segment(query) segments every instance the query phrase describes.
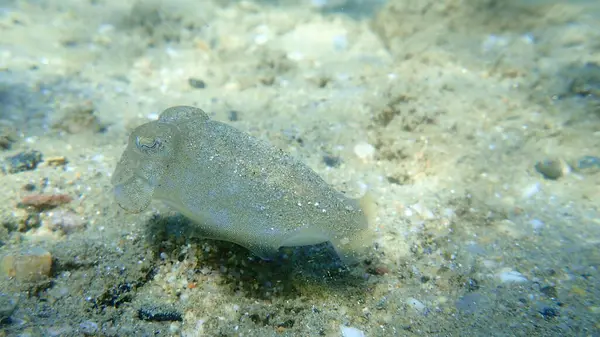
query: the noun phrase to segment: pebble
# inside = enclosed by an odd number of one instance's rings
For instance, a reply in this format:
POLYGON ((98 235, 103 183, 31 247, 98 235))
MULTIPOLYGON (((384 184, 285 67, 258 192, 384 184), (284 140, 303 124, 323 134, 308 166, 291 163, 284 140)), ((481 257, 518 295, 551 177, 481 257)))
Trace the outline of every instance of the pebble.
POLYGON ((365 333, 362 331, 356 328, 352 327, 348 327, 341 325, 340 326, 341 333, 343 337, 366 337, 365 333))
POLYGON ((427 220, 431 220, 436 218, 435 214, 430 210, 426 207, 420 203, 417 203, 412 205, 411 204, 410 209, 411 209, 419 215, 422 219, 427 220))
POLYGON ((368 161, 373 159, 375 154, 375 147, 372 145, 368 143, 364 142, 360 142, 354 146, 354 152, 358 158, 359 158, 364 161, 368 161))
POLYGON ((4 170, 9 173, 17 173, 36 169, 37 165, 42 161, 42 153, 38 151, 32 150, 34 151, 27 151, 21 152, 13 156, 5 158, 4 170))
POLYGON ((206 88, 206 84, 202 79, 194 78, 189 78, 188 80, 188 84, 193 88, 198 89, 202 89, 206 88))
POLYGON ((510 270, 504 270, 498 274, 499 279, 504 283, 519 283, 526 282, 527 278, 522 274, 516 271, 510 270))
POLYGON ((165 308, 157 306, 144 306, 138 310, 138 318, 142 320, 149 321, 161 322, 168 321, 182 321, 183 319, 182 315, 177 311, 170 308, 165 308))
POLYGON ((532 227, 534 231, 538 231, 542 229, 545 225, 544 222, 538 219, 531 219, 529 222, 529 223, 532 227))
POLYGON ((9 295, 8 294, 0 293, 0 322, 1 322, 9 318, 12 314, 16 308, 18 303, 16 298, 9 295))
POLYGON ((532 197, 539 192, 540 192, 541 188, 540 184, 538 183, 534 183, 536 184, 533 184, 524 188, 521 194, 522 198, 527 199, 531 198, 532 197))
POLYGON ((83 321, 79 326, 79 330, 85 335, 93 335, 97 333, 99 328, 97 323, 93 321, 87 320, 88 321, 83 321))
POLYGON ((562 160, 558 159, 546 159, 535 164, 535 168, 537 172, 541 174, 546 179, 552 180, 556 180, 569 173, 570 169, 568 165, 562 160))
POLYGON ((60 230, 66 234, 68 234, 81 229, 85 226, 80 216, 70 211, 64 210, 59 210, 50 213, 49 222, 49 227, 54 230, 60 230))
POLYGON ((339 167, 341 164, 341 160, 339 157, 335 156, 328 155, 324 155, 323 158, 323 162, 329 167, 339 167))
POLYGON ((411 297, 406 300, 406 303, 415 310, 420 313, 425 313, 427 309, 425 305, 420 301, 414 298, 411 297))
POLYGON ((574 69, 573 74, 573 78, 569 90, 571 94, 573 94, 584 97, 600 98, 600 65, 594 62, 588 62, 583 65, 583 67, 574 69))
POLYGON ((555 286, 545 286, 540 289, 540 290, 544 295, 550 298, 557 298, 558 296, 558 292, 555 286))
POLYGON ((0 262, 0 268, 5 275, 9 277, 14 278, 18 281, 23 282, 33 282, 38 281, 50 276, 52 265, 52 258, 51 253, 40 247, 35 247, 16 253, 5 255, 0 262))
POLYGON ((539 311, 540 313, 545 319, 550 319, 559 316, 559 312, 557 309, 550 307, 544 307, 539 311))
POLYGON ((240 117, 239 115, 240 115, 238 111, 234 110, 230 110, 228 113, 228 120, 233 122, 234 121, 238 121, 240 117))

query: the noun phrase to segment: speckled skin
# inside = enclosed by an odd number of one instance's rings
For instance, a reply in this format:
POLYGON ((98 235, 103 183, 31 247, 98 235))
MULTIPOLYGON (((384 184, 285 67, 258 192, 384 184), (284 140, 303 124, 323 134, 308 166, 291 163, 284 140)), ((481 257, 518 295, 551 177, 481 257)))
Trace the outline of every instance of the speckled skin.
POLYGON ((346 197, 332 188, 307 166, 280 150, 226 124, 210 120, 202 110, 191 107, 180 106, 166 109, 157 120, 142 125, 135 129, 117 166, 112 180, 117 201, 123 209, 133 212, 142 212, 155 199, 163 201, 199 225, 206 237, 234 242, 247 248, 262 258, 272 258, 280 247, 317 244, 330 241, 342 259, 352 258, 357 249, 367 245, 364 234, 367 230, 367 220, 357 201, 346 197))

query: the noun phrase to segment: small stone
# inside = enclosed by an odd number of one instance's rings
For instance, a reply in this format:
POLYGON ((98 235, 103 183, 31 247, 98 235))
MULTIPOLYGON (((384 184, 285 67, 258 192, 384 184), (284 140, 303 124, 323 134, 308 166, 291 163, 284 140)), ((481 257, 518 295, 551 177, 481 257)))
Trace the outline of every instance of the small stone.
POLYGON ((540 290, 544 295, 550 298, 556 298, 558 297, 558 293, 555 286, 545 286, 544 288, 543 286, 540 290))
POLYGON ((36 169, 37 165, 41 162, 43 157, 41 152, 33 150, 34 151, 29 151, 21 152, 13 156, 5 158, 4 170, 10 173, 17 173, 36 169))
POLYGON ((33 282, 38 281, 50 276, 52 265, 52 258, 51 253, 40 247, 35 247, 16 253, 5 255, 0 262, 0 268, 5 275, 21 282, 33 282))
POLYGON ((79 326, 79 330, 85 335, 95 335, 98 331, 98 324, 95 322, 87 320, 88 321, 83 321, 79 326))
POLYGON ((46 162, 48 166, 56 167, 63 166, 68 162, 64 156, 57 156, 55 157, 51 157, 46 159, 46 162))
POLYGON ((546 159, 535 164, 536 171, 540 173, 546 179, 552 180, 556 180, 568 173, 569 173, 570 169, 568 165, 562 160, 558 159, 546 159))
POLYGON ((28 183, 24 185, 23 184, 22 189, 27 192, 31 192, 35 190, 36 189, 36 185, 32 183, 28 183))
POLYGON ((357 156, 359 158, 364 161, 372 160, 375 154, 375 147, 370 144, 365 142, 361 142, 361 143, 356 144, 354 148, 354 152, 357 156))
POLYGON ((339 157, 328 155, 324 155, 323 158, 323 162, 329 167, 339 167, 341 163, 341 159, 339 157))
POLYGON ((149 321, 155 321, 159 322, 168 321, 183 321, 182 314, 176 311, 171 308, 166 308, 155 306, 146 306, 138 309, 138 318, 142 320, 149 321))
POLYGON ((206 83, 203 80, 195 78, 190 78, 188 79, 188 83, 192 88, 199 89, 203 89, 206 87, 206 83))
POLYGON ((511 270, 505 270, 498 274, 499 279, 504 283, 519 283, 526 282, 527 278, 519 272, 511 270))
POLYGON ((81 229, 84 227, 84 223, 80 216, 70 211, 64 210, 59 210, 50 213, 49 223, 49 227, 54 230, 60 230, 66 234, 68 234, 81 229))
POLYGON ((0 325, 2 325, 2 322, 8 319, 12 314, 16 308, 18 302, 16 298, 8 295, 9 294, 0 293, 0 325))
POLYGON ((366 336, 364 332, 356 328, 352 327, 345 327, 347 326, 340 325, 340 327, 341 333, 343 337, 364 337, 366 336))
POLYGON ((559 312, 557 309, 550 307, 544 307, 539 311, 540 313, 545 319, 550 319, 559 316, 559 312))
POLYGON ((427 311, 427 307, 420 301, 414 298, 411 297, 406 300, 406 303, 415 310, 420 313, 424 313, 427 311))
POLYGON ((231 121, 238 121, 239 119, 239 112, 235 110, 230 110, 228 114, 228 120, 231 121))
POLYGON ((544 222, 538 219, 531 219, 529 222, 529 223, 532 227, 534 231, 538 231, 545 227, 545 226, 544 222))
POLYGON ((571 94, 587 97, 600 98, 600 65, 594 62, 589 62, 584 64, 582 68, 574 68, 573 73, 573 78, 569 90, 571 94))

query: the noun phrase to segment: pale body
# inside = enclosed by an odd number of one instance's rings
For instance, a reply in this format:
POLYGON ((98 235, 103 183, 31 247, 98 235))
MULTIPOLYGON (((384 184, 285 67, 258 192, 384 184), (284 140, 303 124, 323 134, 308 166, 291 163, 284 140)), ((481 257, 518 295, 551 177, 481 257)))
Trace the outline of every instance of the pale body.
POLYGON ((166 109, 158 119, 135 129, 116 169, 113 178, 116 199, 121 207, 132 212, 140 212, 146 209, 152 199, 161 200, 196 223, 205 237, 233 242, 245 247, 262 258, 273 258, 279 247, 317 244, 330 241, 342 259, 353 257, 357 250, 370 244, 366 239, 367 219, 357 201, 346 197, 332 188, 307 166, 280 150, 226 124, 213 121, 200 109, 180 106, 166 109))

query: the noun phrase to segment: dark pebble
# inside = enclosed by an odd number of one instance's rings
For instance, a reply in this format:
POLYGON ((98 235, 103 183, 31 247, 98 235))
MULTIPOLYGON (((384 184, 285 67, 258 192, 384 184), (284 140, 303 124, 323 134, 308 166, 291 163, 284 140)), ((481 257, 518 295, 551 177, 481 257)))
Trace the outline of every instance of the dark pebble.
POLYGON ((542 287, 540 290, 544 295, 550 298, 556 298, 558 295, 556 288, 553 286, 544 286, 546 287, 542 287))
POLYGON ((162 308, 154 307, 143 307, 138 310, 138 315, 139 319, 149 321, 160 321, 158 322, 167 321, 182 321, 182 316, 179 312, 172 310, 162 308))
POLYGON ((480 288, 479 284, 477 280, 472 278, 468 278, 465 283, 464 285, 466 286, 467 291, 472 292, 477 290, 480 288))
POLYGON ((556 180, 563 176, 565 170, 565 166, 563 162, 559 160, 544 160, 535 164, 536 171, 540 173, 546 179, 552 180, 556 180))
POLYGON ((17 306, 17 299, 14 297, 4 293, 0 293, 0 327, 4 322, 8 323, 12 314, 15 310, 17 306))
POLYGON ((238 111, 232 110, 230 112, 229 110, 228 117, 229 121, 238 121, 239 119, 239 115, 238 111))
POLYGON ((5 170, 9 173, 16 173, 30 170, 34 170, 41 161, 43 157, 40 151, 32 151, 22 152, 10 157, 5 158, 5 170))
POLYGON ((295 320, 291 319, 289 319, 281 323, 277 324, 278 327, 287 328, 292 328, 294 326, 295 322, 295 320))
POLYGON ((555 317, 559 316, 559 312, 557 309, 550 307, 544 307, 539 311, 542 316, 546 319, 554 318, 555 317))
POLYGON ((590 62, 579 68, 575 68, 573 72, 573 78, 569 90, 573 94, 586 97, 600 98, 600 66, 596 63, 590 62))
POLYGON ((341 163, 341 159, 339 157, 327 155, 324 155, 323 158, 324 163, 329 167, 339 167, 341 163))
POLYGON ((23 189, 24 190, 30 192, 35 190, 36 188, 36 186, 32 183, 28 183, 26 184, 22 187, 23 189))
POLYGON ((203 80, 195 78, 189 78, 188 81, 189 85, 193 88, 198 89, 203 89, 206 87, 206 83, 203 80))

